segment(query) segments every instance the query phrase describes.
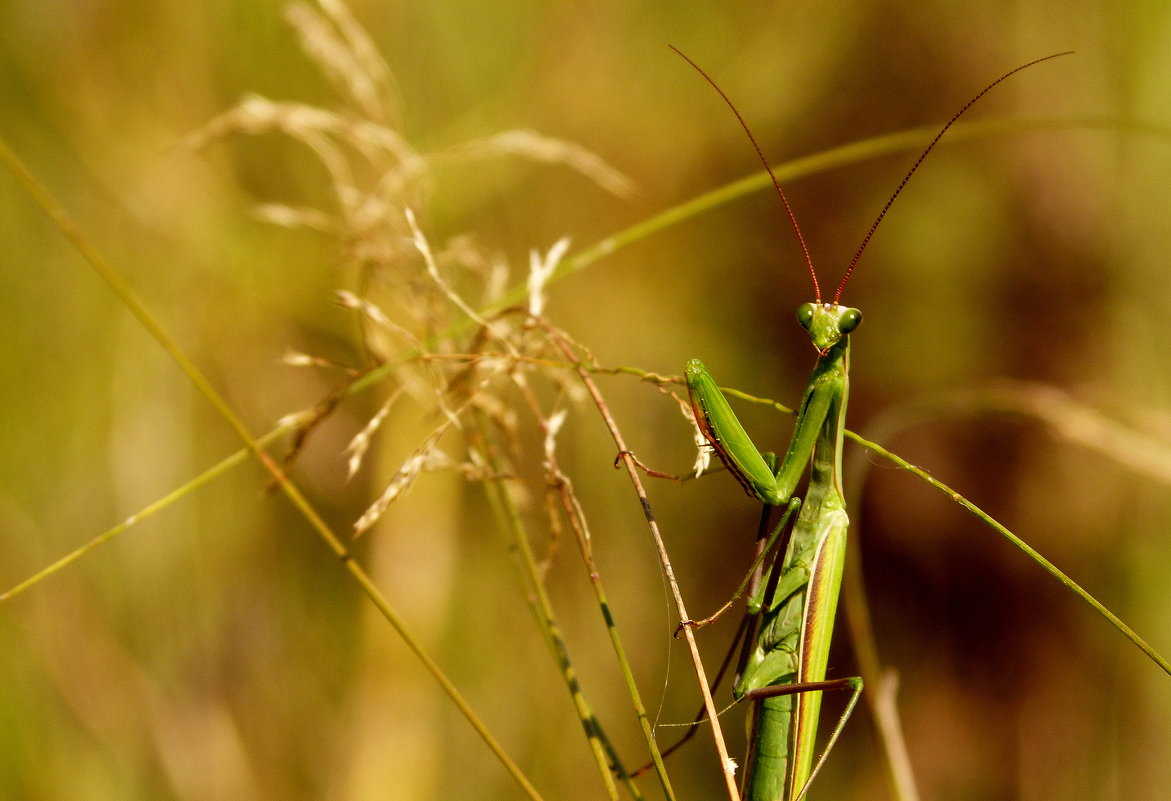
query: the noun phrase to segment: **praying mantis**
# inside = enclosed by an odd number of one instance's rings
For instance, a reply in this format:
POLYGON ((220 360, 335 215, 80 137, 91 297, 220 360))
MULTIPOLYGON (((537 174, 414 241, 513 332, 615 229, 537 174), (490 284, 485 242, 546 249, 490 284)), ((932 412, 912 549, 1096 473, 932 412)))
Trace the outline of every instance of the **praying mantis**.
MULTIPOLYGON (((684 374, 696 423, 708 445, 750 496, 784 511, 770 538, 763 542, 753 569, 759 574, 750 583, 749 613, 756 619, 745 635, 749 639, 733 690, 733 697, 755 702, 750 721, 750 748, 742 791, 750 801, 801 801, 860 695, 863 683, 857 677, 826 681, 827 663, 842 574, 849 521, 842 486, 842 452, 849 384, 849 338, 862 322, 861 311, 840 304, 842 293, 880 223, 920 165, 956 120, 994 87, 1019 71, 1066 53, 1035 59, 1002 75, 974 96, 943 126, 909 169, 863 238, 830 302, 824 302, 813 262, 790 203, 746 123, 727 96, 698 65, 676 50, 713 86, 736 115, 771 177, 802 249, 813 284, 814 301, 798 307, 797 320, 808 333, 818 356, 799 407, 795 430, 782 459, 758 451, 707 368, 696 358, 687 363, 684 374), (814 765, 815 743, 822 691, 849 688, 854 692, 819 761, 814 765), (790 521, 794 520, 785 551, 760 578, 758 568, 790 521), (806 471, 810 475, 803 499, 797 496, 798 485, 806 471)), ((699 625, 706 621, 686 621, 683 625, 699 625)))

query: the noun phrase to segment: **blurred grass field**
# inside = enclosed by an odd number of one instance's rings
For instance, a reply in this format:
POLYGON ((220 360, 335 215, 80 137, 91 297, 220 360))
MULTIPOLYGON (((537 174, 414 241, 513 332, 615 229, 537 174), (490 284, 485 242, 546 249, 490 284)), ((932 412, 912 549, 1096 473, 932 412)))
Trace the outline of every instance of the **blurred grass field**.
MULTIPOLYGON (((466 237, 523 283, 530 253, 571 236, 571 253, 758 168, 751 147, 715 93, 665 46, 673 43, 705 67, 735 101, 774 164, 871 136, 942 122, 990 80, 1020 63, 1064 49, 1077 52, 1017 75, 974 108, 969 118, 1034 120, 1009 133, 941 145, 915 177, 872 243, 844 299, 867 315, 855 339, 850 422, 983 506, 1075 577, 1163 652, 1171 651, 1171 519, 1165 453, 1171 440, 1171 223, 1171 24, 1161 3, 1012 2, 980 6, 853 4, 379 3, 348 4, 393 72, 397 128, 416 151, 433 152, 520 127, 584 146, 635 182, 637 193, 620 199, 566 166, 516 157, 438 164, 417 187, 421 223, 433 244, 466 237), (936 413, 934 403, 1008 379, 1040 384, 1140 434, 1135 441, 1001 412, 936 413)), ((0 799, 519 799, 512 781, 295 512, 247 462, 0 607, 0 799)), ((335 109, 338 93, 298 44, 278 1, 15 3, 0 8, 0 131, 257 434, 329 395, 339 376, 280 363, 290 350, 360 365, 363 344, 331 293, 380 288, 352 259, 354 242, 256 219, 257 203, 335 208, 332 179, 305 146, 278 134, 230 137, 192 153, 185 139, 250 94, 335 109)), ((901 718, 923 799, 1163 799, 1171 782, 1171 680, 1076 599, 946 499, 855 449, 849 457, 870 467, 853 518, 882 660, 899 673, 901 718)), ((169 492, 242 445, 7 172, 0 175, 0 593, 169 492)), ((551 286, 548 315, 607 364, 677 374, 688 357, 703 357, 723 384, 795 404, 814 357, 792 314, 811 289, 776 197, 763 191, 651 236, 551 286)), ((425 474, 358 547, 368 571, 547 799, 604 797, 577 722, 478 485, 443 471, 425 474)), ((591 521, 600 566, 646 702, 662 723, 688 720, 697 699, 640 510, 596 415, 583 408, 560 435, 561 454, 591 521)), ((651 496, 691 609, 704 614, 725 599, 747 565, 757 510, 726 475, 688 483, 651 482, 651 496)), ((347 482, 345 447, 393 388, 345 400, 312 436, 291 472, 334 529, 346 533, 434 421, 414 407, 380 433, 365 470, 347 482)), ((906 152, 806 177, 786 186, 825 283, 832 284, 914 155, 906 152)), ((599 716, 631 766, 646 758, 581 566, 565 541, 546 575, 579 673, 599 716)), ((670 401, 633 379, 599 379, 638 457, 661 470, 685 471, 695 457, 687 427, 670 401)), ((888 798, 869 719, 857 715, 810 798, 888 798)), ((668 764, 680 799, 720 797, 721 782, 706 734, 668 764)), ((789 419, 752 409, 743 418, 762 448, 787 442, 789 419)), ((854 657, 840 628, 830 672, 850 676, 854 657)), ((733 624, 700 633, 713 664, 733 624)), ((742 711, 733 709, 723 721, 740 751, 742 711)))

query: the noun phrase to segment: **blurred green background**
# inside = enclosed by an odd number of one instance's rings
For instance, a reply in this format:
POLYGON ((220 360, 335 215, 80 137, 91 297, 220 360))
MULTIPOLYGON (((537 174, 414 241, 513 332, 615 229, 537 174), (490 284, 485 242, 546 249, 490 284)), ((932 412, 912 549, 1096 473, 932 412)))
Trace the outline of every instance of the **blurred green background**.
MULTIPOLYGON (((353 2, 349 4, 396 75, 405 137, 426 152, 520 126, 582 144, 636 181, 638 195, 619 201, 569 170, 514 159, 436 171, 428 188, 428 236, 438 243, 464 233, 517 268, 562 235, 583 246, 758 168, 750 146, 717 96, 665 46, 674 43, 703 65, 737 103, 774 163, 865 137, 941 121, 1007 68, 1062 49, 1078 52, 1015 76, 973 110, 971 119, 1061 117, 1171 123, 1171 9, 1158 2, 873 3, 353 2)), ((176 503, 57 576, 0 606, 0 797, 17 799, 518 799, 520 792, 301 520, 251 463, 176 503)), ((277 136, 230 140, 193 155, 177 144, 248 93, 331 106, 337 99, 270 1, 15 2, 0 7, 0 130, 257 432, 326 395, 334 380, 278 363, 288 349, 357 362, 359 346, 331 291, 359 288, 330 237, 272 227, 251 216, 258 201, 331 206, 327 177, 303 147, 277 136)), ((1171 136, 1127 126, 1066 125, 940 146, 881 227, 844 299, 867 315, 855 341, 850 424, 860 431, 892 409, 1005 378, 1045 383, 1143 432, 1140 456, 1157 460, 1171 434, 1171 268, 1171 136)), ((1171 782, 1171 680, 1024 557, 910 477, 873 462, 855 518, 882 658, 897 671, 908 746, 924 799, 1163 799, 1171 782)), ((0 176, 0 531, 0 591, 149 504, 240 446, 227 428, 6 172, 0 176)), ((762 192, 645 240, 554 286, 549 314, 607 363, 677 374, 687 357, 703 357, 725 385, 795 403, 814 356, 792 316, 810 287, 775 197, 762 192)), ((575 719, 476 486, 445 474, 425 476, 371 538, 364 558, 376 580, 548 799, 603 797, 575 719)), ((1171 650, 1168 483, 1015 416, 926 417, 883 441, 980 503, 1081 581, 1165 653, 1171 650)), ((560 440, 593 525, 600 564, 647 703, 666 723, 686 720, 696 698, 638 506, 601 427, 587 409, 560 440)), ((756 510, 726 475, 696 484, 653 483, 651 494, 692 610, 705 613, 728 595, 746 564, 756 510)), ((904 153, 812 176, 787 187, 825 284, 832 284, 913 156, 904 153)), ((585 687, 630 764, 642 762, 636 729, 580 566, 565 543, 549 577, 585 687)), ((316 435, 293 474, 338 530, 347 530, 414 442, 347 484, 343 447, 377 407, 362 397, 343 406, 316 435)), ((689 432, 675 409, 644 384, 606 380, 615 413, 642 460, 679 471, 692 462, 689 432)), ((811 798, 887 798, 865 711, 855 719, 811 798)), ((706 735, 670 764, 681 799, 720 797, 714 756, 706 735)), ((780 448, 790 424, 770 412, 744 414, 760 445, 780 448)), ((841 635, 830 671, 849 676, 854 656, 841 635)), ((713 663, 731 627, 702 632, 713 663)), ((724 718, 739 743, 740 710, 724 718)))

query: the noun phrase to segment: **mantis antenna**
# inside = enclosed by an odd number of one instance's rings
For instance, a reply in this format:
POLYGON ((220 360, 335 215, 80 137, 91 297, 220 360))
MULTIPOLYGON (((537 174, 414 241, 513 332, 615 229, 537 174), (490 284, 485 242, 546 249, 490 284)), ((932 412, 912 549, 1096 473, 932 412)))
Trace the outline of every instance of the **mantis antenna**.
POLYGON ((1004 74, 986 86, 955 113, 939 131, 913 164, 885 204, 868 231, 853 257, 835 293, 833 304, 838 304, 841 295, 863 253, 868 245, 876 230, 895 201, 918 168, 948 130, 960 117, 993 88, 1014 74, 1042 62, 1061 56, 1070 54, 1074 51, 1064 51, 1027 62, 1004 74))
POLYGON ((804 255, 813 284, 816 301, 821 304, 821 297, 819 282, 815 271, 810 252, 807 246, 793 210, 768 161, 746 122, 730 99, 708 74, 686 55, 672 45, 668 45, 674 52, 690 64, 721 96, 737 118, 752 144, 771 179, 774 186, 782 201, 804 255))
MULTIPOLYGON (((832 304, 838 305, 840 298, 860 259, 878 227, 895 201, 916 171, 943 136, 958 119, 993 88, 1014 74, 1042 62, 1074 52, 1064 51, 1028 62, 1007 72, 985 87, 962 107, 948 120, 918 157, 884 205, 860 244, 836 290, 832 304)), ((819 305, 822 301, 820 287, 810 253, 790 204, 761 148, 744 119, 730 99, 708 74, 686 55, 670 44, 672 50, 690 64, 720 95, 731 109, 747 135, 771 179, 783 203, 804 255, 813 283, 815 300, 819 305)))

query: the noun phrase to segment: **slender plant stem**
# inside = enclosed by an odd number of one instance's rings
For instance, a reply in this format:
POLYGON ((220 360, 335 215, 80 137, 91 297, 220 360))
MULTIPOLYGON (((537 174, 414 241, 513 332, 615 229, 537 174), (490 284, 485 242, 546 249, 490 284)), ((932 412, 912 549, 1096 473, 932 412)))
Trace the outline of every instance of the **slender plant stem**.
POLYGON ((124 304, 212 405, 279 485, 284 493, 325 543, 342 561, 345 567, 375 606, 449 697, 529 798, 539 801, 541 796, 436 663, 423 648, 385 597, 276 461, 268 454, 224 398, 163 328, 129 285, 80 231, 65 211, 29 171, 4 140, 0 137, 0 160, 4 161, 35 200, 124 304))
POLYGON ((1138 634, 1086 590, 1031 546, 961 494, 932 476, 926 471, 879 445, 851 432, 847 432, 847 437, 921 479, 934 488, 945 494, 1027 555, 1054 578, 1095 610, 1153 661, 1167 674, 1171 676, 1171 664, 1138 634))
MULTIPOLYGON (((590 372, 576 357, 569 345, 552 329, 548 329, 555 343, 573 365, 599 411, 614 441, 637 495, 656 548, 681 621, 690 619, 656 520, 645 491, 635 461, 590 372)), ((739 801, 740 797, 735 778, 735 762, 729 756, 707 677, 694 635, 688 626, 682 629, 689 649, 704 705, 711 723, 715 747, 730 801, 739 801)), ((640 721, 646 736, 653 742, 653 732, 645 710, 640 710, 640 721)), ((652 756, 661 775, 666 775, 657 747, 652 747, 652 756)))
MULTIPOLYGON (((614 778, 616 772, 634 799, 642 799, 641 792, 626 770, 586 698, 585 693, 571 659, 568 646, 557 618, 520 512, 512 495, 501 482, 492 482, 487 485, 489 501, 503 529, 512 533, 512 548, 530 607, 569 692, 609 798, 618 799, 614 778)), ((495 473, 502 473, 497 449, 488 442, 484 433, 487 429, 482 411, 479 416, 481 425, 474 427, 473 442, 495 473)))

